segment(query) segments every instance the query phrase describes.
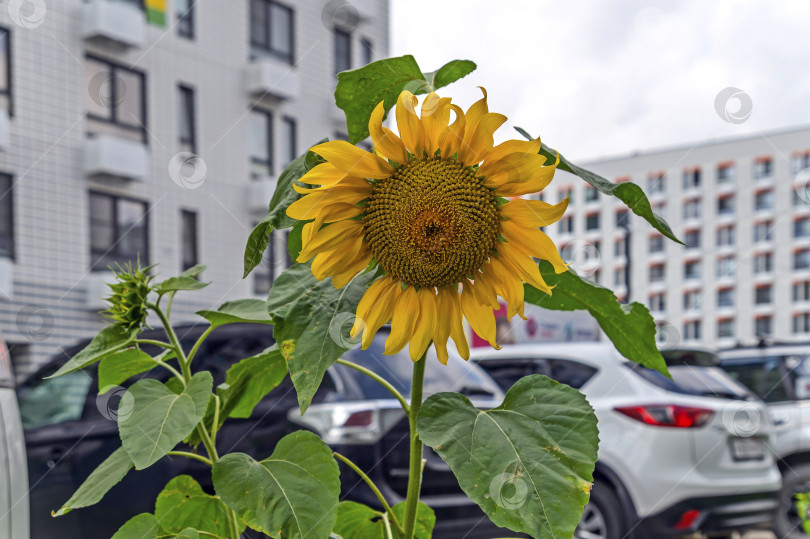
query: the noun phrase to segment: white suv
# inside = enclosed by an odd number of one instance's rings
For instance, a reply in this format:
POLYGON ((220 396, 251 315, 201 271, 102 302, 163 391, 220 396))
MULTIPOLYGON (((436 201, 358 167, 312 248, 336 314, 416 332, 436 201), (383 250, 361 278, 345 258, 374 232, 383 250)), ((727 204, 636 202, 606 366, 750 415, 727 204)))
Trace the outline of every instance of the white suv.
POLYGON ((12 370, 10 355, 0 334, 0 426, 0 488, 0 539, 29 539, 29 515, 28 482, 25 445, 12 370))
POLYGON ((575 537, 585 539, 644 538, 686 535, 696 532, 731 532, 771 524, 777 504, 776 496, 781 484, 780 474, 766 446, 772 427, 764 404, 717 367, 701 365, 701 353, 689 351, 667 352, 672 379, 628 361, 609 343, 549 343, 504 346, 501 350, 479 349, 470 354, 505 390, 524 375, 542 374, 581 390, 594 408, 599 422, 600 444, 591 497, 575 537))

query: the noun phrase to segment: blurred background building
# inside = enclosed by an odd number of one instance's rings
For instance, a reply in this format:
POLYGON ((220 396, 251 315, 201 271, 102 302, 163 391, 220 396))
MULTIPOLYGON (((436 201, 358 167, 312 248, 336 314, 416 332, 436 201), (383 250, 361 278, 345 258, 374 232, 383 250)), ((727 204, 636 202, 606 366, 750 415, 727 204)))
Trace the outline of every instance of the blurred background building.
POLYGON ((628 213, 622 202, 605 196, 570 174, 559 172, 545 198, 552 202, 571 195, 569 213, 548 231, 577 271, 615 290, 620 297, 647 304, 660 328, 659 339, 672 343, 699 343, 714 346, 733 346, 737 343, 754 344, 763 336, 780 341, 808 340, 810 331, 810 127, 725 140, 710 141, 589 162, 583 165, 616 182, 633 181, 645 190, 656 213, 664 217, 687 246, 672 243, 638 217, 628 213))
POLYGON ((292 158, 324 136, 345 137, 343 115, 334 105, 335 74, 388 55, 388 4, 386 0, 306 1, 248 0, 203 3, 192 0, 63 0, 53 1, 5 2, 0 11, 0 331, 10 346, 19 376, 41 361, 101 329, 109 264, 139 261, 144 265, 158 263, 161 276, 172 276, 197 263, 208 264, 202 279, 214 283, 202 292, 178 296, 174 310, 177 321, 236 297, 265 297, 273 279, 288 263, 283 236, 277 236, 264 262, 249 279, 241 280, 243 248, 250 229, 264 214, 277 177, 292 158))

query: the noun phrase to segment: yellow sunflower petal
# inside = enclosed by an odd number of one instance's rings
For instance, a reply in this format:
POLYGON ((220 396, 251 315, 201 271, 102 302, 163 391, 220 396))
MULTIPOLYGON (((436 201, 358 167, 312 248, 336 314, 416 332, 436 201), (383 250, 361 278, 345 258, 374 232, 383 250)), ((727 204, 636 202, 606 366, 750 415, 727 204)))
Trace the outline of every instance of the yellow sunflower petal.
POLYGON ((381 125, 385 114, 384 102, 381 101, 375 108, 371 115, 369 122, 369 130, 372 141, 376 151, 386 158, 400 164, 407 163, 407 151, 401 139, 389 129, 381 125))
MULTIPOLYGON (((305 262, 312 258, 317 253, 330 251, 338 248, 355 238, 361 236, 363 232, 363 221, 347 220, 338 222, 322 228, 313 236, 309 240, 302 250, 297 259, 299 263, 305 262)), ((351 252, 352 256, 357 252, 351 252)))
POLYGON ((543 259, 552 263, 556 273, 562 273, 568 270, 568 267, 562 259, 556 247, 551 239, 542 231, 536 228, 530 227, 524 227, 518 224, 514 221, 501 221, 501 228, 502 233, 509 243, 528 256, 543 259))
POLYGON ((482 117, 489 112, 487 101, 487 93, 485 88, 479 87, 483 93, 483 97, 469 108, 466 114, 466 118, 467 133, 471 135, 477 126, 482 117))
POLYGON ((445 159, 449 158, 458 153, 463 141, 466 123, 466 118, 462 109, 458 105, 450 104, 450 108, 456 115, 455 120, 443 131, 439 137, 438 144, 441 157, 445 159))
POLYGON ((369 314, 383 292, 393 284, 389 278, 382 278, 374 281, 367 289, 358 303, 355 320, 354 324, 350 331, 350 337, 355 338, 359 333, 366 326, 369 314))
POLYGON ((448 127, 450 116, 450 98, 440 98, 436 93, 431 92, 423 103, 421 110, 421 117, 425 132, 425 141, 427 154, 432 156, 439 147, 439 139, 444 130, 448 127))
POLYGON ((337 140, 323 143, 315 146, 311 150, 325 159, 338 169, 357 177, 376 179, 388 178, 392 173, 392 167, 383 159, 372 153, 366 151, 345 141, 337 140))
POLYGON ((395 354, 402 350, 412 337, 414 332, 416 322, 420 314, 420 304, 417 292, 413 286, 408 286, 397 297, 393 312, 391 324, 391 331, 385 345, 384 353, 387 355, 395 354))
POLYGON ((380 293, 376 301, 369 308, 365 318, 362 322, 363 326, 362 345, 362 349, 367 349, 370 345, 374 336, 379 329, 392 318, 394 308, 396 301, 400 294, 400 282, 387 278, 383 278, 385 286, 380 293))
POLYGON ((470 165, 479 163, 485 154, 492 149, 494 142, 494 133, 508 118, 500 113, 487 113, 480 120, 470 135, 469 123, 467 127, 461 149, 459 152, 459 162, 465 165, 470 165))
POLYGON ((509 174, 504 172, 495 175, 489 180, 492 182, 490 186, 495 187, 495 193, 501 196, 508 197, 513 197, 542 191, 552 180, 558 164, 560 160, 558 153, 555 164, 538 167, 534 172, 530 178, 525 181, 514 182, 510 181, 509 174))
POLYGON ((336 204, 347 204, 354 205, 366 198, 371 194, 371 186, 369 183, 368 187, 343 189, 333 188, 328 190, 311 193, 294 202, 287 208, 286 212, 289 217, 297 220, 306 221, 314 219, 323 213, 328 217, 330 207, 336 204))
POLYGON ((460 294, 455 290, 449 290, 450 298, 452 302, 452 309, 447 316, 450 321, 450 337, 454 342, 460 355, 467 361, 470 356, 470 352, 466 334, 463 325, 463 317, 460 302, 460 294))
POLYGON ((341 271, 358 256, 358 251, 366 252, 367 248, 363 242, 362 236, 358 236, 343 243, 339 248, 329 251, 320 253, 316 255, 312 263, 311 270, 316 279, 322 280, 341 271))
POLYGON ((545 157, 536 153, 512 153, 496 161, 486 162, 479 168, 478 175, 484 177, 499 176, 505 173, 509 182, 525 182, 529 181, 542 170, 542 168, 546 161, 545 157))
POLYGON ((515 140, 509 140, 497 145, 484 156, 483 160, 485 165, 491 163, 495 162, 510 154, 519 153, 537 154, 542 146, 540 138, 531 141, 515 140))
POLYGON ((346 176, 339 181, 333 184, 312 188, 308 188, 300 186, 293 182, 293 187, 296 192, 303 194, 307 194, 317 192, 322 192, 330 190, 334 190, 338 191, 355 189, 356 190, 368 191, 370 193, 371 184, 366 179, 350 176, 346 176))
POLYGON ((497 299, 497 294, 490 280, 487 279, 482 273, 478 272, 474 277, 474 282, 475 286, 473 290, 474 295, 482 305, 486 305, 494 309, 499 308, 499 303, 497 299))
POLYGON ((419 158, 422 154, 425 148, 425 136, 424 127, 415 110, 418 100, 410 91, 402 91, 399 96, 396 107, 396 114, 397 126, 402 140, 408 150, 419 158))
POLYGON ((419 301, 419 315, 414 328, 414 335, 410 342, 409 348, 410 356, 413 362, 418 361, 427 348, 431 341, 433 336, 437 318, 436 297, 433 289, 426 288, 422 288, 417 293, 419 301))
POLYGON ((465 318, 467 319, 475 333, 484 339, 495 349, 500 349, 495 339, 496 335, 496 325, 493 310, 490 306, 482 305, 479 301, 474 290, 474 284, 469 282, 465 282, 463 288, 460 300, 461 309, 465 318))
POLYGON ((557 221, 562 217, 568 206, 570 198, 566 198, 557 204, 550 204, 539 200, 515 199, 500 207, 501 216, 508 220, 513 221, 525 227, 542 227, 550 225, 557 221))
POLYGON ((488 276, 493 282, 497 292, 507 303, 507 316, 510 320, 515 314, 519 314, 520 318, 527 319, 524 315, 524 291, 522 282, 519 276, 512 274, 507 266, 497 257, 492 257, 484 269, 484 274, 488 276))
POLYGON ((502 262, 510 268, 512 272, 520 275, 523 280, 538 289, 551 295, 551 289, 542 277, 537 264, 534 260, 525 254, 512 244, 503 242, 498 244, 497 250, 502 262))
POLYGON ((298 181, 301 183, 313 185, 328 186, 334 185, 350 175, 344 171, 339 169, 330 163, 322 163, 307 171, 298 181))

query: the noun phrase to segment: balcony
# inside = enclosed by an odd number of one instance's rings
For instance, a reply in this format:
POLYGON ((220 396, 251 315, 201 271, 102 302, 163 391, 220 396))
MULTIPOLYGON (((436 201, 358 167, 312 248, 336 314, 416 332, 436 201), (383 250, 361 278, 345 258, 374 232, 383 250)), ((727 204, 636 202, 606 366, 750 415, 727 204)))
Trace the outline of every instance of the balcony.
POLYGON ((121 178, 140 181, 146 178, 148 173, 149 159, 147 148, 144 144, 110 135, 99 135, 88 140, 85 149, 85 171, 88 177, 100 176, 121 178))
POLYGON ((260 212, 266 212, 270 201, 276 189, 276 179, 269 176, 265 176, 251 181, 246 190, 247 206, 250 211, 260 212))
POLYGON ((108 284, 115 283, 115 274, 110 271, 104 271, 100 272, 90 272, 84 279, 86 293, 85 298, 85 307, 89 310, 100 310, 104 309, 108 306, 105 301, 105 298, 109 297, 111 292, 108 284))
POLYGON ((358 11, 361 18, 366 19, 373 17, 378 13, 379 8, 380 4, 379 0, 350 0, 350 2, 358 11))
POLYGON ((0 299, 7 300, 11 299, 13 292, 13 262, 10 258, 0 257, 0 299))
POLYGON ((271 57, 261 57, 253 60, 248 69, 248 90, 253 97, 261 97, 268 95, 283 100, 292 99, 300 95, 300 78, 298 74, 290 65, 271 57))
POLYGON ((0 109, 0 151, 7 150, 10 145, 10 119, 8 111, 4 109, 0 109))
POLYGON ((112 45, 127 48, 144 46, 146 33, 146 22, 144 13, 136 7, 128 3, 105 0, 91 0, 84 6, 82 35, 85 39, 105 46, 112 45))

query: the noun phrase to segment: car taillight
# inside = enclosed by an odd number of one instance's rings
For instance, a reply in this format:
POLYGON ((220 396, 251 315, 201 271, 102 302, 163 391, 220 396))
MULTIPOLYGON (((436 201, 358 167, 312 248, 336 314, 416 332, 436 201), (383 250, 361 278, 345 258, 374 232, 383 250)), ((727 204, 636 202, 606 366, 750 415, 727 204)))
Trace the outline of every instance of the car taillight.
POLYGON ((362 444, 375 443, 397 422, 402 418, 404 414, 399 407, 389 408, 384 401, 363 401, 359 402, 331 403, 315 404, 310 406, 306 413, 302 416, 297 408, 291 409, 288 413, 288 419, 293 422, 304 426, 318 433, 327 444, 362 444))
POLYGON ((620 407, 615 408, 616 411, 636 420, 652 426, 683 428, 699 427, 707 423, 714 414, 712 410, 702 408, 677 405, 659 405, 644 405, 620 407))

